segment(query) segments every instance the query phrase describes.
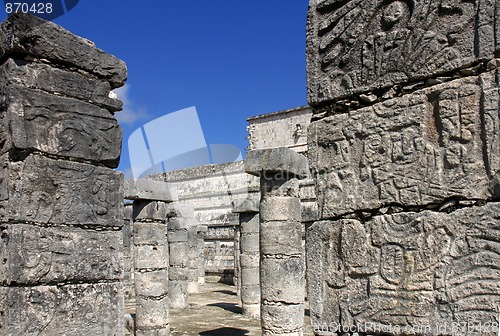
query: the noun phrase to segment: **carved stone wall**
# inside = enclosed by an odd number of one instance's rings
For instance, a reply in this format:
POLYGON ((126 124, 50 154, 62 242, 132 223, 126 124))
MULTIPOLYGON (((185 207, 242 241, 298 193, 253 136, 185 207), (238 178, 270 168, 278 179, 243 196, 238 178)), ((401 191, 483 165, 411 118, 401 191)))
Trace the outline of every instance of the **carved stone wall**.
POLYGON ((308 132, 309 161, 316 187, 320 220, 308 228, 306 244, 311 321, 317 335, 402 335, 494 335, 498 333, 500 299, 498 266, 500 255, 498 248, 500 184, 500 121, 499 66, 498 1, 320 1, 312 0, 310 4, 308 28, 308 96, 313 109, 313 119, 308 132))
POLYGON ((112 114, 121 108, 121 101, 109 98, 110 89, 123 85, 127 74, 125 64, 113 56, 105 53, 86 40, 72 34, 55 24, 24 14, 15 14, 0 25, 0 161, 0 251, 2 262, 0 268, 0 335, 83 335, 117 335, 123 333, 123 290, 121 281, 123 274, 123 242, 121 230, 123 225, 123 178, 121 173, 111 170, 118 165, 121 145, 121 130, 112 114))

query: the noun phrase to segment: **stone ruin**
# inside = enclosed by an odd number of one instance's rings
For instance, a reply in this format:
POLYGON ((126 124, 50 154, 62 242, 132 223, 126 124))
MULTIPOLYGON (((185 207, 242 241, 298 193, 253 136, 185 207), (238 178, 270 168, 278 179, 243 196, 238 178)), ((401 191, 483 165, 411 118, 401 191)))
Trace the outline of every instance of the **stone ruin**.
MULTIPOLYGON (((205 281, 206 249, 222 239, 235 248, 215 254, 214 260, 231 260, 244 314, 260 319, 263 335, 302 335, 310 326, 316 335, 497 335, 500 300, 500 125, 500 30, 498 1, 310 0, 307 35, 308 98, 311 109, 269 115, 270 123, 259 126, 260 116, 251 120, 250 149, 243 165, 201 168, 123 183, 123 176, 114 170, 120 157, 121 131, 112 113, 119 111, 122 103, 110 97, 110 90, 123 85, 127 75, 124 63, 54 24, 26 15, 14 15, 0 26, 0 186, 1 266, 0 335, 170 335, 169 310, 186 308, 188 295, 205 281), (230 184, 227 196, 205 192, 198 196, 194 186, 230 184), (289 125, 288 139, 276 139, 271 124, 280 129, 289 125), (311 326, 303 325, 306 292, 310 307, 311 326), (202 206, 208 200, 220 202, 212 214, 202 206), (220 180, 211 175, 219 169, 231 171, 231 183, 223 172, 220 180), (287 148, 271 148, 272 142, 295 149, 305 156, 287 148), (204 171, 199 180, 185 174, 204 171), (123 197, 132 201, 123 207, 123 197)), ((210 270, 217 276, 231 266, 219 264, 210 270)))
POLYGON ((311 0, 308 18, 307 46, 308 98, 313 110, 313 121, 309 127, 309 162, 316 185, 319 219, 307 231, 307 275, 312 324, 317 328, 317 335, 337 334, 402 335, 496 335, 500 303, 500 280, 498 268, 500 264, 500 159, 499 104, 500 58, 499 1, 473 1, 384 1, 374 0, 327 1, 311 0))
POLYGON ((90 42, 74 35, 54 24, 31 16, 15 14, 0 25, 0 215, 1 239, 0 335, 119 335, 123 334, 122 237, 123 215, 123 174, 113 170, 119 163, 122 133, 113 113, 121 109, 121 101, 108 97, 111 90, 124 84, 128 70, 123 62, 97 48, 90 42))

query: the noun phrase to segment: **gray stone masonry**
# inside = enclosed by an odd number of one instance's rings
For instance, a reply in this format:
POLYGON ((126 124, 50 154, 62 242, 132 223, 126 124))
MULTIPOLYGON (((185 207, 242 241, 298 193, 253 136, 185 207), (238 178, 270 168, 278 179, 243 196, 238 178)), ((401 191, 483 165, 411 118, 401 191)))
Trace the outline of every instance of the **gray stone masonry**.
POLYGON ((302 243, 301 209, 299 195, 299 183, 298 178, 307 178, 309 170, 306 158, 290 149, 286 148, 250 151, 247 155, 245 161, 245 172, 260 176, 261 190, 260 215, 260 263, 261 317, 262 335, 302 335, 304 330, 304 261, 302 243))
POLYGON ((161 201, 135 200, 133 210, 134 273, 136 310, 135 327, 135 335, 146 335, 157 334, 166 335, 170 334, 169 313, 169 286, 168 282, 169 272, 169 256, 168 243, 166 237, 166 229, 168 212, 166 203, 161 201))
POLYGON ((121 130, 113 114, 121 108, 122 102, 109 97, 111 89, 123 85, 127 75, 125 64, 117 58, 98 49, 89 41, 74 35, 53 23, 25 14, 15 14, 0 25, 0 228, 0 253, 2 261, 0 268, 0 335, 122 335, 124 330, 123 255, 123 175, 111 169, 118 165, 121 147, 121 130))
POLYGON ((313 109, 313 120, 308 129, 309 162, 317 193, 318 219, 308 227, 306 235, 307 278, 312 327, 317 335, 346 335, 381 335, 448 336, 461 334, 473 336, 497 336, 499 331, 500 283, 500 250, 499 246, 500 220, 500 69, 500 6, 497 0, 455 1, 365 0, 330 1, 310 0, 307 33, 308 100, 313 109))
POLYGON ((195 225, 194 213, 193 209, 187 206, 172 204, 168 210, 168 229, 169 261, 170 268, 169 277, 169 286, 170 308, 177 309, 185 309, 188 305, 188 285, 189 271, 188 262, 189 258, 188 243, 188 228, 195 225))
POLYGON ((238 200, 233 203, 233 212, 239 213, 240 227, 240 255, 239 257, 240 279, 239 283, 243 314, 256 318, 260 318, 260 296, 259 243, 259 206, 258 202, 252 199, 247 198, 238 200))

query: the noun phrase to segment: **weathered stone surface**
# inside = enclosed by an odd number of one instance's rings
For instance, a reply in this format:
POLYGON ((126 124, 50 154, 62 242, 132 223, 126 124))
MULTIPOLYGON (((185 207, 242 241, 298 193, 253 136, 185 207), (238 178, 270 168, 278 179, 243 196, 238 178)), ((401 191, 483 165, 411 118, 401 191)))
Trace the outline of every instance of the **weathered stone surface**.
POLYGON ((288 148, 282 147, 278 148, 255 150, 250 151, 246 154, 245 161, 245 171, 250 174, 259 175, 263 178, 275 179, 274 173, 281 173, 285 175, 282 179, 287 179, 291 177, 305 178, 310 174, 306 157, 288 148))
POLYGON ((499 107, 498 92, 494 71, 475 77, 469 77, 439 85, 365 108, 344 114, 332 116, 310 124, 309 131, 311 167, 317 180, 318 201, 321 218, 329 218, 363 209, 376 209, 384 205, 399 204, 407 206, 440 203, 446 198, 455 197, 474 199, 488 199, 491 195, 489 179, 499 171, 498 154, 500 132, 498 115, 499 107))
POLYGON ((304 283, 304 262, 302 258, 299 257, 295 258, 280 259, 272 258, 265 258, 261 259, 260 274, 260 281, 262 297, 269 301, 276 302, 280 302, 289 304, 293 303, 300 304, 304 302, 304 288, 296 285, 304 283))
POLYGON ((134 221, 166 223, 168 214, 168 206, 165 202, 155 201, 139 200, 134 201, 134 206, 133 217, 134 221))
POLYGON ((37 90, 31 90, 16 85, 0 88, 0 98, 4 107, 3 115, 0 119, 3 125, 0 126, 5 132, 3 136, 4 143, 0 148, 1 153, 14 150, 21 151, 37 151, 65 158, 75 158, 92 162, 99 162, 113 168, 118 166, 121 149, 122 131, 116 120, 109 111, 92 104, 72 98, 58 96, 37 90))
POLYGON ((93 43, 85 39, 75 35, 55 24, 28 14, 19 13, 13 15, 0 25, 0 58, 4 59, 13 55, 25 54, 70 67, 73 66, 84 70, 100 78, 108 80, 113 87, 118 87, 123 85, 127 77, 127 70, 124 62, 109 54, 95 47, 93 43))
POLYGON ((300 218, 301 214, 300 199, 293 197, 283 197, 278 196, 274 197, 267 197, 261 201, 260 220, 266 222, 270 221, 279 221, 296 220, 300 218))
POLYGON ((242 252, 246 254, 251 253, 257 253, 258 255, 259 249, 259 234, 257 233, 244 233, 246 234, 241 234, 240 243, 240 247, 242 252))
POLYGON ((87 284, 60 286, 14 287, 0 287, 0 306, 2 310, 0 317, 0 334, 5 335, 66 335, 70 336, 93 335, 121 335, 123 331, 123 296, 121 284, 116 283, 110 284, 87 284))
POLYGON ((162 297, 168 295, 168 280, 169 274, 167 270, 156 270, 158 271, 145 272, 143 273, 139 272, 135 273, 135 284, 138 295, 145 297, 162 297))
POLYGON ((498 327, 494 331, 478 330, 479 326, 498 323, 498 307, 500 303, 500 247, 498 238, 500 231, 500 203, 488 203, 487 205, 463 208, 448 214, 430 211, 410 212, 377 216, 363 223, 357 220, 320 221, 312 225, 307 234, 308 282, 312 324, 317 325, 335 323, 346 327, 359 325, 367 327, 366 334, 376 333, 375 327, 393 326, 392 331, 383 334, 398 335, 403 333, 411 335, 454 335, 462 333, 469 335, 497 335, 498 327), (468 324, 473 329, 452 332, 452 326, 463 326, 468 324))
POLYGON ((184 281, 179 281, 169 280, 169 290, 170 308, 175 309, 181 309, 186 308, 188 304, 187 299, 188 295, 187 294, 187 281, 183 280, 184 281))
POLYGON ((169 301, 167 296, 160 299, 154 298, 138 297, 136 300, 137 314, 142 317, 136 321, 136 328, 140 330, 146 330, 166 328, 169 324, 169 301))
POLYGON ((302 237, 301 224, 298 222, 288 221, 275 221, 261 224, 260 244, 261 253, 265 255, 272 254, 289 255, 301 255, 303 250, 302 243, 302 237))
POLYGON ((279 334, 294 335, 302 335, 303 328, 304 308, 303 304, 294 305, 278 304, 273 305, 261 305, 262 323, 262 335, 274 335, 279 334), (291 333, 296 332, 296 334, 291 333))
POLYGON ((136 270, 141 269, 167 269, 169 262, 169 251, 166 242, 162 245, 153 245, 155 246, 147 245, 135 246, 134 250, 135 254, 134 261, 136 270))
POLYGON ((254 213, 259 211, 259 202, 257 199, 251 198, 246 198, 242 199, 238 199, 233 202, 232 207, 233 207, 232 211, 236 213, 254 213))
POLYGON ((23 161, 17 162, 8 162, 7 154, 0 157, 0 177, 0 221, 16 221, 33 222, 43 224, 55 224, 123 227, 122 173, 104 168, 75 162, 55 160, 35 155, 31 155, 23 161))
POLYGON ((145 223, 137 222, 133 224, 133 230, 134 244, 139 245, 159 245, 164 244, 167 238, 166 229, 166 224, 162 223, 145 223))
POLYGON ((184 240, 184 242, 177 242, 169 241, 170 255, 170 266, 179 267, 186 267, 187 269, 188 253, 187 244, 184 240))
POLYGON ((6 83, 11 83, 23 86, 30 89, 40 90, 48 93, 70 97, 101 106, 112 112, 121 110, 123 103, 118 99, 110 98, 111 86, 107 81, 98 79, 91 76, 84 76, 77 72, 52 67, 49 65, 41 63, 30 63, 25 61, 9 59, 0 66, 0 78, 6 83))
POLYGON ((0 265, 0 282, 5 285, 32 285, 54 283, 113 280, 121 279, 123 268, 121 263, 122 257, 122 237, 119 231, 110 232, 106 231, 102 232, 65 227, 49 228, 20 224, 5 224, 0 226, 1 231, 0 246, 0 257, 3 261, 0 265))
POLYGON ((174 185, 170 183, 160 181, 156 181, 147 179, 129 179, 125 181, 124 191, 125 195, 124 198, 134 200, 144 200, 159 201, 170 202, 178 200, 178 194, 176 189, 174 185))
POLYGON ((409 1, 405 0, 387 1, 377 0, 361 1, 357 0, 339 1, 311 0, 308 21, 307 46, 308 100, 310 104, 314 105, 347 95, 375 90, 398 83, 414 81, 452 71, 471 64, 476 61, 493 58, 500 45, 495 27, 498 31, 498 4, 493 0, 467 1, 409 1))

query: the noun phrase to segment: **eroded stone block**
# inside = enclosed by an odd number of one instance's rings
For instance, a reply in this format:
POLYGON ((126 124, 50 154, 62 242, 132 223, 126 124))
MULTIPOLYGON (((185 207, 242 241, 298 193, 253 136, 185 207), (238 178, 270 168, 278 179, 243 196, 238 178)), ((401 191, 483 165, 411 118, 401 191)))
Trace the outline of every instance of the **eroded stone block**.
POLYGON ((31 155, 23 161, 9 163, 7 154, 0 156, 2 169, 0 169, 0 222, 19 221, 47 224, 102 226, 123 227, 122 173, 105 168, 75 162, 55 160, 35 155, 31 155))
POLYGON ((492 0, 468 1, 413 1, 403 0, 387 1, 377 0, 361 1, 357 0, 341 1, 311 0, 308 18, 307 47, 308 101, 313 105, 352 94, 375 90, 398 83, 412 81, 452 71, 471 64, 475 61, 493 58, 499 47, 498 37, 494 30, 498 28, 498 4, 492 0))
POLYGON ((469 77, 442 84, 365 108, 341 115, 335 115, 310 124, 309 129, 311 167, 317 180, 318 202, 321 218, 329 218, 363 209, 376 209, 384 205, 399 204, 407 206, 439 203, 450 197, 459 197, 473 199, 488 199, 491 195, 490 180, 498 170, 499 127, 498 116, 499 107, 498 92, 495 82, 495 71, 476 77, 469 77))
POLYGON ((48 93, 70 97, 101 106, 112 112, 121 110, 123 103, 118 99, 110 98, 111 85, 107 81, 98 79, 91 76, 84 76, 77 72, 56 68, 47 64, 8 59, 0 68, 0 75, 6 84, 11 83, 23 86, 30 89, 40 90, 48 93))
POLYGON ((5 335, 66 335, 70 336, 93 335, 122 335, 124 326, 123 301, 122 285, 118 283, 110 284, 85 284, 61 286, 15 287, 0 287, 1 313, 0 334, 5 335))
POLYGON ((4 261, 0 265, 0 279, 3 284, 29 285, 38 284, 91 281, 118 280, 122 277, 122 237, 120 231, 95 231, 76 228, 64 227, 45 228, 31 225, 17 224, 5 224, 0 226, 2 232, 0 240, 0 258, 4 261))
MULTIPOLYGON (((457 335, 451 329, 453 325, 471 325, 477 328, 463 331, 468 335, 496 335, 498 328, 494 332, 476 329, 482 325, 498 323, 498 307, 500 303, 500 250, 498 240, 500 229, 500 203, 490 203, 486 205, 459 209, 449 214, 425 210, 419 213, 411 212, 377 216, 364 223, 354 220, 323 221, 314 223, 307 233, 308 283, 312 325, 337 324, 346 327, 366 326, 366 334, 376 333, 376 327, 391 326, 414 331, 407 334, 424 335, 457 335), (418 330, 430 328, 426 333, 418 330)), ((398 335, 402 333, 390 332, 387 334, 398 335)))
POLYGON ((157 201, 170 202, 178 200, 178 195, 177 190, 174 184, 161 181, 157 181, 146 179, 129 179, 125 181, 125 186, 124 190, 126 199, 137 200, 144 200, 157 201))
POLYGON ((15 85, 10 85, 0 90, 5 106, 3 119, 4 142, 0 149, 1 154, 11 150, 21 151, 37 151, 66 158, 75 158, 95 162, 99 162, 113 168, 118 166, 121 150, 122 131, 117 121, 109 111, 86 102, 70 98, 53 95, 37 90, 31 90, 15 85))
POLYGON ((156 270, 158 271, 144 272, 135 272, 135 284, 137 295, 145 297, 162 297, 168 295, 168 279, 169 275, 167 270, 156 270))
POLYGON ((36 57, 46 59, 52 62, 77 67, 109 81, 113 87, 118 87, 123 85, 127 77, 127 71, 125 63, 117 58, 95 47, 93 43, 81 37, 75 35, 63 28, 51 22, 39 18, 29 14, 19 13, 13 15, 0 25, 0 57, 5 58, 15 54, 27 54, 36 57))

